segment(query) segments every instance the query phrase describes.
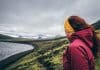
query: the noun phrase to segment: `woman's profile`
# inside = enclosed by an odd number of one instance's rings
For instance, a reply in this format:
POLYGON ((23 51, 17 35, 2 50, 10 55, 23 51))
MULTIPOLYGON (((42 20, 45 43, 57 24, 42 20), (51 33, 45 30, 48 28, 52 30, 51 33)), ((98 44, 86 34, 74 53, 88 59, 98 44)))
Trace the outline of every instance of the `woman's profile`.
POLYGON ((86 23, 84 19, 78 16, 70 16, 65 22, 64 24, 65 32, 67 35, 68 40, 69 38, 70 44, 66 50, 65 51, 63 55, 63 64, 64 70, 95 70, 95 62, 94 60, 97 55, 98 47, 97 40, 93 27, 92 27, 86 23))

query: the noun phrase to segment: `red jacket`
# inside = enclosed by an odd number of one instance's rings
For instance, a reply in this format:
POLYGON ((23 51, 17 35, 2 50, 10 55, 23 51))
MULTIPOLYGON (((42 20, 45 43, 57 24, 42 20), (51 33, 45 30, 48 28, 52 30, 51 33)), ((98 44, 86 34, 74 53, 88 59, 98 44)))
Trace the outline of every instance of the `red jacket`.
POLYGON ((91 49, 93 46, 93 39, 92 41, 93 36, 93 32, 91 28, 86 28, 88 29, 82 30, 77 32, 72 35, 71 42, 67 49, 65 51, 63 55, 63 62, 64 70, 95 70, 95 66, 93 53, 92 53, 91 49))

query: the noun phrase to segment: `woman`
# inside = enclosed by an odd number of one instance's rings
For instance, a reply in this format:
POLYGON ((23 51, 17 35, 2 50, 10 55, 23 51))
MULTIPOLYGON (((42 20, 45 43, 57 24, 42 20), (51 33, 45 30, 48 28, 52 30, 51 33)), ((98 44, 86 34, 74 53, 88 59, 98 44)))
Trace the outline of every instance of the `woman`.
POLYGON ((95 66, 94 57, 96 57, 98 48, 96 47, 98 47, 95 33, 94 34, 94 29, 83 20, 85 19, 78 17, 80 16, 71 16, 65 21, 64 28, 65 26, 65 31, 70 42, 70 44, 66 50, 65 51, 63 55, 63 62, 64 70, 95 70, 95 66))

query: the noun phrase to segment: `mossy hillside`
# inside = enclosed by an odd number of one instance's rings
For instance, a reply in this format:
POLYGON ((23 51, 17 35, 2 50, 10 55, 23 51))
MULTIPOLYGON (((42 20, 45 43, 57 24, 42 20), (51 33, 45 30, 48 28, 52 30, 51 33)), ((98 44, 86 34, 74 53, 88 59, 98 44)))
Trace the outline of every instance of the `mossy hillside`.
POLYGON ((33 52, 29 54, 24 57, 23 57, 14 63, 10 65, 5 69, 8 70, 62 70, 62 57, 63 51, 68 43, 68 40, 65 38, 61 39, 52 41, 48 41, 36 42, 36 43, 38 46, 38 48, 34 49, 34 51, 33 52))

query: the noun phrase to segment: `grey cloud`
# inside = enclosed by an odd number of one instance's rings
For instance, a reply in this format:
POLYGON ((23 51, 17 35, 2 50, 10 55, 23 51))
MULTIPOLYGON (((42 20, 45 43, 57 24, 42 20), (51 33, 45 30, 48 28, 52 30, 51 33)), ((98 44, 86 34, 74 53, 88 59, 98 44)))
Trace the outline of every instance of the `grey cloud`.
POLYGON ((99 6, 98 6, 100 2, 99 0, 83 0, 85 1, 81 0, 0 0, 0 30, 5 30, 7 31, 12 30, 21 32, 25 31, 24 32, 36 33, 41 32, 47 32, 60 33, 64 33, 63 26, 64 19, 69 16, 73 14, 78 15, 84 18, 89 22, 91 23, 92 22, 98 19, 100 16, 99 12, 100 12, 99 6))

